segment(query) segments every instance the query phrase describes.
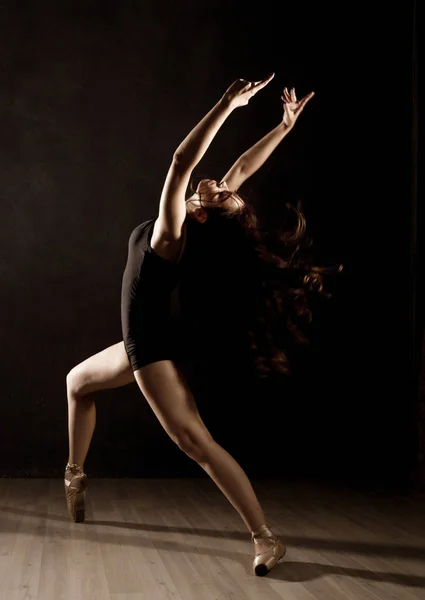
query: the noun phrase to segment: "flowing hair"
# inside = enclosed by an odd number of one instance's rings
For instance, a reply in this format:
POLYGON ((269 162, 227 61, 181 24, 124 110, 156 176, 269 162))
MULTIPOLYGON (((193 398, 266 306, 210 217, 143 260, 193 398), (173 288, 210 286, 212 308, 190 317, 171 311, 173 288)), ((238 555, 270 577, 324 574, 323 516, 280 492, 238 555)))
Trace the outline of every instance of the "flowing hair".
MULTIPOLYGON (((306 330, 313 317, 311 307, 312 296, 332 297, 330 293, 325 290, 324 275, 340 272, 343 268, 341 264, 330 267, 314 265, 314 260, 301 257, 303 252, 314 244, 307 232, 306 221, 300 202, 295 206, 286 203, 286 212, 281 225, 277 228, 265 230, 260 228, 257 216, 252 208, 246 203, 241 195, 228 190, 224 190, 219 193, 219 199, 213 202, 212 198, 218 192, 206 192, 199 195, 200 205, 209 215, 208 221, 214 221, 218 227, 226 221, 234 224, 247 243, 247 259, 254 257, 255 268, 250 270, 250 276, 255 278, 253 289, 254 295, 252 306, 253 310, 248 329, 250 354, 255 371, 261 377, 267 377, 273 373, 291 374, 290 348, 294 344, 307 344, 309 340, 306 330), (240 202, 240 207, 236 210, 223 206, 230 197, 240 202)), ((189 212, 188 219, 192 218, 189 212)))

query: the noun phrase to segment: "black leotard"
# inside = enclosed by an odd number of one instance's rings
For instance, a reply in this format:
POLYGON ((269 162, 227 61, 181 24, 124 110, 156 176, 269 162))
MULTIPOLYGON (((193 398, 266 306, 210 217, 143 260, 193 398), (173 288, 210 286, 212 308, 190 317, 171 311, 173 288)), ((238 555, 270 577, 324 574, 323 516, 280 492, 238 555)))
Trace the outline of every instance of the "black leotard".
POLYGON ((121 318, 124 344, 133 371, 156 361, 169 360, 211 361, 216 359, 221 363, 234 360, 241 352, 241 344, 246 336, 247 320, 254 295, 250 283, 253 278, 253 269, 240 228, 227 220, 210 218, 208 223, 202 225, 193 219, 187 219, 184 228, 185 237, 178 262, 174 263, 159 256, 150 245, 155 219, 151 219, 140 224, 131 233, 128 245, 128 258, 122 281, 121 318))
POLYGON ((121 310, 121 319, 124 345, 133 371, 156 361, 173 359, 176 355, 177 341, 172 320, 170 316, 171 298, 173 292, 179 279, 181 253, 178 262, 174 263, 158 255, 150 245, 155 219, 150 219, 137 226, 130 235, 128 245, 128 257, 122 281, 121 310))

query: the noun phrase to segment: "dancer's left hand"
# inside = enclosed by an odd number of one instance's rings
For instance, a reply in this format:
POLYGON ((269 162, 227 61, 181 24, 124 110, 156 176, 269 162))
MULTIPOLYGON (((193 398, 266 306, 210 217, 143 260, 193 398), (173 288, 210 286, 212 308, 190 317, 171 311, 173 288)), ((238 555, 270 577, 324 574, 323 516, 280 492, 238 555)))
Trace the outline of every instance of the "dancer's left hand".
POLYGON ((290 93, 285 86, 281 99, 283 100, 284 106, 283 122, 286 127, 292 128, 308 101, 314 96, 315 92, 311 92, 303 98, 301 100, 297 100, 295 88, 291 88, 290 93))

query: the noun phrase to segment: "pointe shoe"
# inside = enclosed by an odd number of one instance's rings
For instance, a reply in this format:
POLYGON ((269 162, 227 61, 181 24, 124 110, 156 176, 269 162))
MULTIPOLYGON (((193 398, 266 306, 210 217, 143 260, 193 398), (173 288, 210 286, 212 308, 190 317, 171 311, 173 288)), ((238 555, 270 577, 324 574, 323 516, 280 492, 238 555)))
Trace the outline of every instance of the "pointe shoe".
POLYGON ((256 548, 253 566, 255 575, 260 576, 266 576, 270 571, 286 554, 286 548, 279 538, 271 531, 267 524, 263 524, 257 531, 251 531, 251 538, 254 544, 254 547, 258 546, 257 540, 270 540, 270 547, 264 550, 263 547, 261 552, 256 548))
POLYGON ((80 466, 76 464, 71 465, 68 463, 65 470, 64 482, 66 499, 68 512, 71 518, 75 522, 84 522, 85 516, 85 491, 88 485, 87 475, 82 470, 80 466))

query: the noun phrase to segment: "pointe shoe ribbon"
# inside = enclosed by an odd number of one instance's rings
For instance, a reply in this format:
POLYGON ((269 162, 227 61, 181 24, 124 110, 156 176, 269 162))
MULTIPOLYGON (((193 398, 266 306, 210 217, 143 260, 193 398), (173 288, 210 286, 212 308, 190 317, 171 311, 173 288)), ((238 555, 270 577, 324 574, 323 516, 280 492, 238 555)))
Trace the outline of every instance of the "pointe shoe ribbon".
POLYGON ((284 556, 286 552, 286 548, 280 540, 271 530, 267 524, 263 524, 258 530, 251 532, 251 538, 255 546, 258 539, 269 539, 271 543, 270 547, 260 552, 255 551, 255 556, 253 564, 254 571, 257 576, 262 576, 267 575, 270 571, 284 556))

